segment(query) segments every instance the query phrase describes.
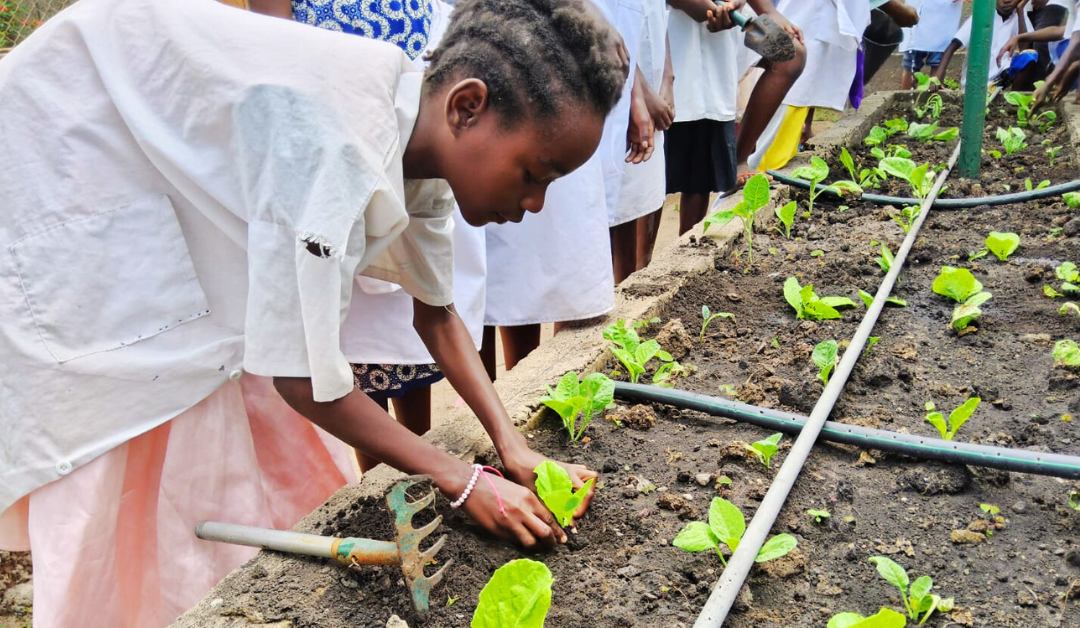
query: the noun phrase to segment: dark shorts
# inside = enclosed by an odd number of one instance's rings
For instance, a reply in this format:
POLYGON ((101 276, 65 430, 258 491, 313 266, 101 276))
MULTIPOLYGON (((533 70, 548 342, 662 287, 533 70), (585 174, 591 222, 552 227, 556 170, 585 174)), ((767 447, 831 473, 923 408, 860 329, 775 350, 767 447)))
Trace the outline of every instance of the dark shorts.
POLYGON ((377 401, 400 397, 410 390, 436 383, 445 377, 436 364, 412 365, 370 364, 351 364, 354 376, 355 387, 377 401))
POLYGON ((666 189, 667 193, 707 194, 732 190, 736 185, 736 140, 735 125, 733 121, 721 122, 705 119, 675 123, 665 133, 666 189))
POLYGON ((916 72, 920 71, 927 66, 934 68, 939 67, 943 56, 943 52, 932 52, 912 50, 908 50, 903 53, 903 70, 911 72, 916 72))

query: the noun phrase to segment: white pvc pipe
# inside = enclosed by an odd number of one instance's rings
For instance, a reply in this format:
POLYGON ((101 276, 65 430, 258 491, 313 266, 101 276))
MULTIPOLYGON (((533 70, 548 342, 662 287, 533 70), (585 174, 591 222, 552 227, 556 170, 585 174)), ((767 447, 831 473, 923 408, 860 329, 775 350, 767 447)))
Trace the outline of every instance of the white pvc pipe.
POLYGON ((921 205, 920 212, 895 256, 890 270, 880 285, 873 301, 851 340, 849 346, 828 383, 748 526, 744 535, 694 624, 694 628, 721 628, 754 562, 808 457, 813 446, 847 381, 880 314, 933 203, 958 157, 960 149, 959 143, 951 156, 945 170, 940 173, 930 193, 921 205))

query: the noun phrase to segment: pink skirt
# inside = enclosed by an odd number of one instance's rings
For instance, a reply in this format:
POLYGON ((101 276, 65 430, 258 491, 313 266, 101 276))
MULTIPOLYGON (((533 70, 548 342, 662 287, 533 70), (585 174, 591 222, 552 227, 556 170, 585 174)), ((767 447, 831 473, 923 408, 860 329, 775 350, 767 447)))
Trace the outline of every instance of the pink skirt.
POLYGON ((228 382, 209 397, 167 423, 121 445, 57 481, 40 488, 0 514, 0 548, 33 552, 34 628, 153 628, 166 626, 201 600, 218 581, 255 554, 255 549, 201 541, 192 534, 197 522, 205 519, 281 529, 290 528, 344 484, 357 481, 350 448, 287 407, 268 379, 245 374, 238 382, 228 382))

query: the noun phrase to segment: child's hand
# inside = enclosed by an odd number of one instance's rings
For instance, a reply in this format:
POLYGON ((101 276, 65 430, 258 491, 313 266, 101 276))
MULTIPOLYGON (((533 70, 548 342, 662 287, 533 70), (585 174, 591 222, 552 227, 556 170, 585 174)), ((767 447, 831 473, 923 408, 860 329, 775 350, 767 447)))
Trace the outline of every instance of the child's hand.
POLYGON ((706 26, 710 32, 717 32, 729 29, 733 27, 734 23, 730 17, 729 13, 739 9, 745 5, 745 0, 729 0, 726 2, 720 3, 716 3, 716 8, 708 11, 706 15, 706 26))
POLYGON ((1002 47, 996 57, 996 66, 1001 69, 1002 65, 1002 61, 1005 56, 1012 57, 1020 52, 1019 40, 1018 36, 1013 36, 1002 47))
MULTIPOLYGON (((527 450, 511 461, 504 457, 503 461, 506 468, 507 477, 511 479, 534 492, 536 476, 534 470, 542 463, 550 459, 532 450, 527 450)), ((599 474, 582 465, 566 463, 551 460, 567 471, 575 490, 581 488, 588 480, 598 478, 599 474)), ((588 508, 595 489, 595 484, 574 514, 575 518, 582 516, 588 508)))
POLYGON ((625 159, 626 163, 638 164, 648 160, 652 155, 655 148, 654 138, 655 130, 653 119, 647 106, 643 87, 644 83, 639 81, 635 83, 632 94, 627 135, 629 153, 625 159))
POLYGON ((774 10, 767 13, 768 17, 781 28, 799 44, 805 45, 804 36, 802 30, 791 22, 779 12, 774 10))
POLYGON ((481 526, 504 541, 517 543, 527 548, 539 547, 549 549, 557 543, 564 543, 567 537, 549 510, 530 489, 492 474, 486 474, 496 488, 495 491, 484 477, 479 478, 468 498, 462 506, 468 515, 481 526), (500 513, 500 499, 502 509, 500 513))
POLYGON ((664 99, 661 95, 652 90, 648 85, 645 85, 642 91, 645 104, 652 119, 656 131, 665 131, 672 125, 674 118, 674 107, 673 98, 669 100, 664 99))

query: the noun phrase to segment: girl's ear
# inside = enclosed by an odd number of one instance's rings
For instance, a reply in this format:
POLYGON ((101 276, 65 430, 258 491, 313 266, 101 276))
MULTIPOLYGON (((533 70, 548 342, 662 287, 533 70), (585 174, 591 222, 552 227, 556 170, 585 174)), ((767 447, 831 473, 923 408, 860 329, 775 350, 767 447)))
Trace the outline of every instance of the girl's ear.
POLYGON ((488 88, 481 79, 471 78, 459 82, 447 91, 446 102, 446 118, 451 131, 455 136, 472 126, 477 124, 481 115, 488 109, 488 88))

